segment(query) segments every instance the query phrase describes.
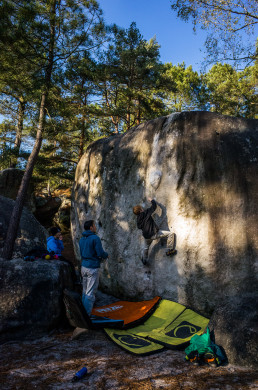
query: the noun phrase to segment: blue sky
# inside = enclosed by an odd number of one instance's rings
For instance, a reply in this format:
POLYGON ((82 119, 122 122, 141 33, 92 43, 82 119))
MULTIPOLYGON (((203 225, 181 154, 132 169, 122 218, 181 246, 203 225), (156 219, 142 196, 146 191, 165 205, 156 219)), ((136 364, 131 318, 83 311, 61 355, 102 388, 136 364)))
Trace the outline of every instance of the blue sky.
POLYGON ((200 30, 194 34, 191 21, 187 23, 178 19, 175 12, 171 9, 169 0, 98 0, 100 7, 103 11, 105 20, 107 24, 115 23, 121 27, 128 28, 134 20, 144 39, 148 40, 155 36, 160 46, 161 62, 171 62, 175 65, 184 61, 187 66, 192 65, 194 70, 200 71, 201 63, 205 56, 205 53, 200 51, 203 47, 206 35, 206 32, 200 30))

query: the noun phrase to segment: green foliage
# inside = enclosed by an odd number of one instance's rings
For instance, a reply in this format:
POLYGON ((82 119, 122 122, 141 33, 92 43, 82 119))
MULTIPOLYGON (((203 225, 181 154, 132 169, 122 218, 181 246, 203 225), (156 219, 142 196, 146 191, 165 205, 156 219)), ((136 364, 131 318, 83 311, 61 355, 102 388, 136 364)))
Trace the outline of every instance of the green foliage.
POLYGON ((228 115, 237 116, 241 116, 249 118, 253 118, 257 112, 257 92, 255 89, 256 84, 255 79, 257 80, 257 73, 255 77, 257 70, 257 66, 250 67, 241 72, 237 72, 231 65, 218 63, 211 68, 209 72, 205 75, 205 79, 208 91, 208 97, 211 111, 222 113, 228 115))
POLYGON ((99 106, 99 114, 102 113, 101 128, 103 129, 107 128, 107 118, 111 118, 113 131, 118 132, 127 130, 145 120, 162 115, 164 112, 164 104, 157 94, 157 85, 161 68, 161 64, 159 60, 159 46, 154 38, 147 42, 141 35, 135 23, 132 23, 127 30, 113 26, 111 40, 107 51, 103 52, 98 63, 98 73, 97 80, 99 95, 101 99, 99 106))
MULTIPOLYGON (((48 87, 48 97, 45 108, 44 135, 42 146, 34 170, 34 179, 38 184, 38 188, 49 186, 51 191, 62 186, 71 186, 77 164, 89 144, 96 139, 116 133, 121 133, 144 121, 174 112, 188 110, 210 110, 223 114, 253 118, 257 111, 257 64, 240 72, 230 65, 218 63, 212 67, 208 73, 200 74, 184 64, 161 64, 159 56, 159 46, 155 38, 146 42, 134 22, 126 30, 115 25, 108 28, 104 26, 98 5, 95 1, 77 0, 53 0, 21 1, 2 0, 0 4, 0 113, 8 119, 0 125, 0 169, 6 168, 16 162, 16 166, 24 169, 36 138, 41 97, 44 90, 48 87), (50 26, 55 17, 54 43, 52 57, 49 52, 50 26), (46 78, 52 60, 52 70, 50 82, 46 87, 46 78), (56 12, 50 12, 55 4, 56 12), (21 104, 25 110, 21 111, 21 104)), ((206 10, 207 1, 188 1, 172 2, 183 20, 193 17, 195 23, 203 23, 204 28, 212 25, 219 33, 221 25, 230 34, 236 26, 232 17, 226 22, 223 11, 217 8, 206 10)), ((216 44, 215 37, 206 41, 214 51, 222 49, 216 44)), ((225 39, 226 43, 234 48, 234 41, 225 39)), ((222 1, 221 5, 228 3, 234 3, 222 1)), ((211 5, 218 5, 217 1, 211 5)))
POLYGON ((173 87, 167 90, 166 95, 166 104, 172 112, 179 112, 187 110, 205 109, 206 98, 205 87, 202 81, 202 77, 198 73, 193 71, 191 66, 186 68, 184 63, 174 66, 170 63, 166 63, 164 67, 164 77, 167 81, 167 84, 173 87))
POLYGON ((46 140, 51 139, 56 135, 56 142, 61 145, 67 137, 56 131, 61 128, 60 106, 63 98, 58 81, 65 69, 68 60, 71 56, 82 52, 86 52, 99 43, 105 32, 100 10, 95 0, 39 0, 35 1, 29 0, 18 0, 14 2, 10 0, 3 0, 0 4, 0 48, 1 52, 0 77, 0 92, 2 96, 0 107, 3 113, 7 115, 5 100, 7 95, 9 100, 26 103, 28 102, 31 110, 29 119, 23 111, 23 118, 20 114, 12 117, 17 126, 16 138, 19 146, 23 130, 23 121, 27 120, 27 125, 30 129, 30 136, 35 137, 37 132, 37 143, 41 145, 42 132, 46 140), (41 119, 37 120, 41 109, 41 119), (48 100, 42 100, 44 94, 48 100), (51 131, 49 136, 47 130, 51 131), (56 96, 58 105, 55 101, 56 96))
POLYGON ((258 23, 257 4, 257 0, 240 1, 236 0, 171 0, 171 8, 176 11, 178 17, 185 21, 192 19, 194 26, 194 31, 198 26, 211 32, 207 35, 206 48, 211 62, 226 61, 241 61, 249 64, 257 58, 255 52, 255 44, 253 34, 258 23), (243 40, 240 34, 246 33, 243 40))

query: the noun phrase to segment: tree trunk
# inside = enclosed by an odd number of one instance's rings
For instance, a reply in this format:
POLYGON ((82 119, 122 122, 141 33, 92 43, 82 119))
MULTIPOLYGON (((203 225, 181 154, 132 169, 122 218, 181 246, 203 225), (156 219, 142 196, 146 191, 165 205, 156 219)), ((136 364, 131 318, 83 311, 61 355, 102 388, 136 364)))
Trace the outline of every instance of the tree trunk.
POLYGON ((23 129, 23 122, 25 110, 25 103, 22 97, 19 100, 19 110, 18 119, 16 136, 15 143, 15 147, 19 149, 20 148, 22 135, 23 129))
POLYGON ((78 163, 83 155, 85 142, 86 125, 86 119, 87 118, 83 117, 82 124, 82 126, 80 134, 79 152, 78 155, 78 163))
POLYGON ((35 163, 41 147, 42 140, 42 136, 44 125, 45 111, 46 97, 46 93, 42 95, 41 102, 40 110, 38 127, 35 144, 28 160, 26 167, 14 206, 9 223, 5 243, 2 254, 2 257, 6 259, 11 259, 15 242, 17 235, 18 230, 21 216, 26 195, 28 187, 32 174, 35 163))
POLYGON ((118 127, 119 123, 117 118, 117 121, 115 123, 115 134, 118 134, 119 132, 119 128, 118 127))
POLYGON ((137 122, 136 120, 137 125, 139 125, 141 121, 141 103, 140 99, 138 99, 138 103, 137 118, 137 122))
POLYGON ((17 235, 26 194, 36 161, 41 147, 46 111, 46 104, 51 82, 54 59, 55 34, 56 22, 56 1, 53 0, 50 18, 50 37, 49 42, 48 63, 46 69, 44 84, 44 90, 41 96, 41 102, 40 106, 38 127, 34 146, 27 163, 25 171, 17 196, 8 227, 6 239, 2 254, 2 257, 6 259, 11 259, 15 242, 17 235))
POLYGON ((17 161, 19 156, 19 152, 21 144, 23 128, 23 124, 25 109, 25 103, 22 97, 20 98, 19 99, 19 109, 17 126, 16 135, 14 146, 14 150, 16 155, 13 157, 12 157, 11 161, 10 168, 15 168, 17 164, 17 161))

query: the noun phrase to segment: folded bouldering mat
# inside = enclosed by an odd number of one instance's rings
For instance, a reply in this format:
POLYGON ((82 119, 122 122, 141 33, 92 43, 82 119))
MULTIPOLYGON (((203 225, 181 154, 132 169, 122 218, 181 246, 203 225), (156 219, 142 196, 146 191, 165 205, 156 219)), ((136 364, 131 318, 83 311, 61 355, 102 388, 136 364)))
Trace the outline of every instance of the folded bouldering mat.
POLYGON ((76 292, 66 289, 63 292, 63 299, 65 306, 66 311, 66 315, 68 319, 70 324, 74 327, 84 328, 89 329, 102 329, 105 327, 118 328, 122 328, 124 323, 122 319, 112 319, 101 316, 89 316, 82 303, 81 296, 76 292))
POLYGON ((112 329, 105 329, 104 330, 111 340, 115 342, 119 346, 127 351, 137 355, 142 355, 140 356, 148 355, 154 353, 164 351, 165 347, 146 338, 133 334, 132 331, 133 329, 128 330, 112 329))
POLYGON ((185 309, 178 317, 165 328, 155 329, 148 335, 148 339, 152 340, 161 344, 169 348, 173 348, 186 346, 194 335, 199 335, 203 333, 209 322, 209 319, 206 318, 189 309, 185 309))
POLYGON ((147 320, 152 314, 155 310, 161 298, 157 296, 152 299, 144 301, 136 302, 120 301, 104 306, 98 307, 93 309, 92 314, 97 316, 101 316, 115 320, 123 320, 124 324, 123 329, 136 326, 141 323, 147 320))
POLYGON ((169 348, 176 348, 184 346, 189 343, 190 339, 197 334, 202 334, 209 322, 209 320, 180 304, 167 300, 161 300, 155 312, 142 324, 131 329, 126 330, 104 329, 107 335, 117 344, 121 347, 130 352, 139 355, 143 355, 153 353, 159 351, 158 345, 169 348), (136 342, 139 338, 143 341, 138 342, 137 347, 135 347, 136 342), (155 344, 147 344, 147 341, 151 341, 155 344), (146 345, 144 344, 143 340, 146 340, 146 345))

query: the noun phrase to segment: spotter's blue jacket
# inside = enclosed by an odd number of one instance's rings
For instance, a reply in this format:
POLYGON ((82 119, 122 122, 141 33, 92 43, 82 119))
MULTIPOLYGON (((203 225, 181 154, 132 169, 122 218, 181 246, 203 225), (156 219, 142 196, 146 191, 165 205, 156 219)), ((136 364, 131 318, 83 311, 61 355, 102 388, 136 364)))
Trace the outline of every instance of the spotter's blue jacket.
POLYGON ((88 268, 100 268, 100 264, 102 259, 106 259, 108 257, 108 253, 103 250, 102 244, 100 239, 95 233, 90 230, 87 230, 83 232, 82 237, 79 242, 80 252, 82 260, 82 266, 88 268))

